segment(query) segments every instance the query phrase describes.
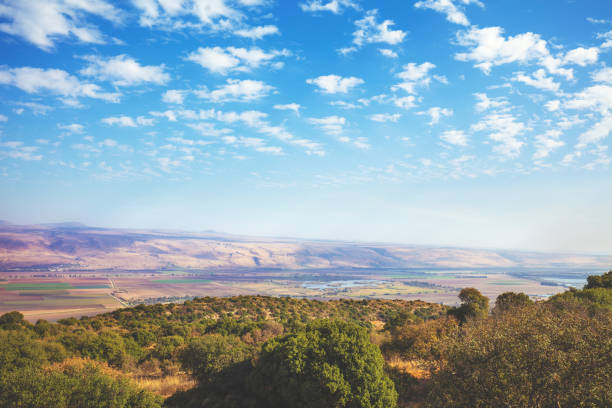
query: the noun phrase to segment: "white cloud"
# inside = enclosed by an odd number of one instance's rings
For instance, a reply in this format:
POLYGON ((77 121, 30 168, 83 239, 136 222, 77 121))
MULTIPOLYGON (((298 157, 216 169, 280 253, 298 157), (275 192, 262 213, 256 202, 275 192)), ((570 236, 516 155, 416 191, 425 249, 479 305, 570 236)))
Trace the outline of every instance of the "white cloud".
POLYGON ((565 107, 572 109, 589 109, 597 111, 604 115, 606 115, 612 108, 612 86, 600 84, 597 84, 573 95, 565 102, 565 107))
POLYGON ((394 105, 403 109, 408 109, 412 108, 416 106, 416 97, 412 95, 411 95, 399 98, 393 98, 393 103, 394 105))
POLYGON ((512 80, 524 83, 524 84, 544 90, 551 91, 555 92, 559 90, 560 84, 554 81, 553 77, 547 77, 545 69, 539 69, 532 76, 526 75, 522 72, 516 72, 512 80))
POLYGON ((344 47, 337 50, 339 54, 343 55, 344 56, 350 55, 352 53, 357 51, 357 48, 353 46, 349 46, 351 47, 344 47))
POLYGON ((105 43, 104 37, 98 29, 86 21, 86 17, 91 15, 114 22, 121 21, 120 11, 104 0, 90 0, 86 1, 76 0, 5 0, 0 6, 0 15, 5 21, 0 24, 0 31, 20 37, 42 49, 48 51, 53 48, 58 38, 72 36, 83 43, 105 43))
POLYGON ((365 150, 369 149, 372 146, 368 143, 368 139, 364 137, 358 137, 354 139, 353 138, 352 142, 354 146, 360 149, 365 150))
POLYGON ((342 109, 356 109, 363 108, 364 105, 338 100, 336 101, 331 101, 329 104, 332 106, 336 106, 342 109))
POLYGON ((457 24, 465 26, 471 25, 464 13, 455 3, 461 3, 465 5, 476 4, 483 7, 483 4, 478 0, 422 0, 415 3, 415 8, 430 9, 445 14, 448 21, 457 24))
POLYGON ((266 25, 264 26, 259 26, 253 27, 246 29, 240 29, 235 31, 234 34, 243 37, 249 38, 253 40, 259 40, 269 35, 276 35, 280 34, 280 33, 277 27, 273 25, 266 25))
POLYGON ((26 146, 20 141, 8 141, 6 142, 0 142, 0 147, 4 147, 8 149, 4 150, 0 150, 0 157, 5 156, 14 159, 28 161, 40 161, 44 156, 34 153, 39 149, 34 146, 26 146))
POLYGON ((599 19, 590 17, 587 17, 586 20, 591 23, 594 24, 612 24, 612 20, 603 19, 599 19))
MULTIPOLYGON (((237 10, 229 6, 226 0, 183 0, 179 1, 167 0, 132 0, 133 4, 139 9, 141 13, 139 21, 140 25, 148 27, 159 26, 174 28, 180 28, 191 27, 198 28, 203 25, 211 27, 214 30, 220 30, 226 28, 231 28, 233 22, 239 20, 244 16, 237 10), (195 24, 190 20, 194 17, 200 21, 200 24, 195 24)), ((246 1, 242 0, 242 5, 253 6, 261 3, 257 1, 246 1)))
POLYGON ((542 134, 536 136, 535 147, 536 145, 536 150, 533 156, 533 160, 540 160, 549 156, 552 151, 561 147, 565 145, 565 143, 559 139, 562 134, 560 130, 551 129, 542 134))
POLYGON ((398 44, 402 42, 407 33, 401 30, 393 30, 389 28, 395 24, 392 20, 385 20, 381 23, 377 23, 377 10, 369 10, 363 19, 355 21, 355 25, 359 28, 353 33, 353 43, 359 46, 372 43, 384 43, 392 45, 398 44))
POLYGON ((597 37, 604 40, 604 43, 602 43, 601 48, 608 48, 612 47, 612 30, 605 33, 599 34, 598 33, 597 37))
POLYGON ((113 102, 119 102, 119 93, 103 93, 101 88, 95 84, 82 82, 77 78, 62 70, 56 69, 44 69, 28 67, 23 67, 19 68, 0 68, 0 84, 12 85, 30 94, 36 93, 47 92, 62 96, 65 103, 74 105, 78 104, 77 98, 82 97, 86 97, 113 102))
POLYGON ((564 60, 565 63, 570 63, 578 65, 584 67, 584 66, 593 64, 597 62, 599 55, 599 48, 593 47, 587 49, 580 47, 570 51, 565 55, 564 60))
POLYGON ((560 128, 564 129, 568 129, 582 124, 586 122, 586 120, 581 118, 577 115, 572 115, 574 116, 565 116, 560 119, 560 120, 556 122, 556 125, 560 128))
POLYGON ((8 117, 2 114, 0 114, 0 122, 6 122, 8 121, 8 117))
MULTIPOLYGON (((15 112, 20 115, 23 113, 24 109, 23 108, 26 108, 30 109, 34 115, 45 115, 54 108, 50 106, 34 102, 17 102, 15 105, 24 107, 22 108, 14 109, 15 112)), ((0 83, 2 83, 1 79, 0 83)))
MULTIPOLYGON (((159 117, 165 117, 170 121, 176 121, 178 117, 188 120, 203 120, 207 121, 214 120, 230 125, 243 124, 261 134, 275 138, 292 145, 305 149, 306 154, 310 155, 325 156, 325 151, 322 145, 309 139, 299 138, 288 131, 282 126, 276 126, 269 123, 266 119, 268 115, 266 113, 252 110, 239 113, 233 112, 225 112, 212 109, 196 111, 183 110, 160 112, 151 112, 151 115, 159 117)), ((196 130, 203 135, 221 137, 224 141, 228 142, 233 139, 237 140, 237 137, 228 134, 233 130, 227 128, 221 129, 215 127, 214 124, 207 122, 200 122, 196 124, 188 124, 188 126, 196 130)))
POLYGON ((607 114, 603 116, 601 120, 594 125, 588 130, 583 133, 579 136, 578 144, 575 146, 579 149, 585 148, 588 144, 596 144, 609 136, 610 132, 612 132, 612 114, 607 113, 607 114))
POLYGON ((345 8, 350 8, 359 9, 358 5, 355 1, 351 0, 331 0, 327 2, 324 0, 311 0, 306 3, 300 3, 300 7, 303 11, 308 12, 329 11, 335 14, 339 14, 343 12, 345 8))
POLYGON ((475 106, 476 111, 481 112, 491 109, 496 109, 508 106, 508 102, 505 98, 501 97, 497 98, 490 98, 484 93, 475 93, 474 95, 478 101, 475 106))
POLYGON ((429 123, 430 127, 438 123, 442 117, 448 117, 453 115, 453 110, 445 108, 436 107, 432 107, 426 111, 416 113, 422 115, 426 115, 430 116, 431 120, 429 123))
POLYGON ((158 158, 157 159, 158 163, 162 171, 166 173, 170 173, 174 171, 175 168, 180 166, 182 161, 178 160, 173 160, 167 157, 160 157, 158 158))
POLYGON ((384 56, 390 58, 398 58, 398 54, 392 50, 390 49, 378 49, 379 53, 384 56))
POLYGON ((137 61, 130 57, 125 55, 120 55, 108 58, 103 58, 93 55, 82 57, 91 64, 79 72, 83 75, 94 77, 100 80, 105 80, 110 81, 116 86, 132 86, 147 83, 164 84, 170 80, 170 76, 165 72, 165 68, 163 64, 159 66, 142 66, 137 61))
POLYGON ((361 78, 353 77, 343 77, 335 75, 318 76, 317 78, 307 79, 306 83, 318 86, 321 91, 328 94, 347 93, 353 88, 364 83, 364 82, 361 78))
POLYGON ((572 68, 562 68, 565 63, 562 57, 553 57, 551 54, 542 58, 539 62, 540 65, 546 68, 548 72, 555 75, 559 75, 564 77, 568 80, 572 80, 574 77, 574 73, 572 68))
POLYGON ((253 7, 256 6, 260 6, 266 4, 267 0, 238 0, 239 3, 245 6, 253 7))
POLYGON ((183 104, 186 93, 186 91, 182 90, 167 90, 162 96, 162 101, 166 103, 179 104, 183 104))
POLYGON ((508 113, 491 113, 476 124, 471 127, 475 131, 486 131, 490 132, 488 138, 497 143, 493 150, 508 157, 517 157, 520 153, 521 148, 525 143, 517 138, 528 129, 523 123, 517 121, 513 115, 508 113))
POLYGON ((504 31, 501 27, 489 27, 483 28, 471 27, 470 29, 457 33, 457 39, 459 44, 470 48, 469 52, 456 54, 455 59, 462 61, 472 61, 476 63, 475 66, 487 74, 490 73, 492 67, 515 62, 520 63, 525 63, 535 60, 539 60, 549 55, 546 41, 540 38, 540 36, 531 32, 510 36, 506 38, 502 35, 504 31))
POLYGON ((606 67, 594 73, 592 77, 595 82, 601 82, 612 85, 612 67, 606 67))
POLYGON ((444 142, 454 145, 459 146, 466 146, 468 140, 466 135, 464 131, 460 130, 447 130, 449 131, 444 131, 440 137, 444 142))
POLYGON ((384 123, 385 122, 396 122, 400 119, 401 115, 401 114, 397 113, 393 114, 383 113, 379 114, 374 114, 369 116, 369 119, 373 121, 384 123))
POLYGON ((259 133, 274 137, 285 142, 305 149, 307 154, 311 155, 324 156, 325 152, 321 144, 305 138, 297 138, 283 127, 271 125, 266 119, 267 114, 256 111, 246 111, 239 114, 234 112, 222 112, 216 111, 213 116, 218 120, 227 123, 243 122, 246 126, 254 129, 259 133))
POLYGON ((204 68, 212 72, 225 75, 233 71, 237 71, 246 72, 264 65, 270 65, 275 68, 280 68, 284 64, 281 62, 273 62, 278 56, 290 56, 289 50, 274 50, 267 52, 257 47, 252 47, 249 49, 232 47, 222 48, 217 46, 212 48, 208 47, 204 48, 200 47, 196 51, 189 54, 187 59, 200 65, 204 68))
POLYGON ((189 127, 195 130, 203 136, 212 137, 219 137, 233 133, 232 130, 228 128, 224 128, 218 129, 214 124, 206 122, 201 122, 194 124, 188 124, 189 127))
POLYGON ((561 164, 565 166, 569 165, 575 161, 575 159, 581 157, 582 153, 580 151, 576 151, 578 152, 569 153, 564 156, 561 162, 561 164))
POLYGON ((283 155, 284 153, 282 147, 272 146, 267 146, 264 139, 260 138, 250 137, 245 137, 241 136, 239 137, 230 136, 223 138, 226 144, 237 145, 242 146, 253 149, 258 152, 271 154, 276 155, 283 155))
POLYGON ((79 134, 83 132, 84 130, 84 126, 80 124, 73 123, 73 124, 64 125, 60 124, 58 124, 58 128, 63 130, 67 130, 69 132, 79 134))
POLYGON ((263 98, 269 94, 274 88, 261 81, 253 80, 248 80, 228 79, 226 84, 219 87, 212 92, 205 88, 201 90, 195 91, 196 95, 201 98, 207 99, 213 102, 221 103, 226 102, 247 102, 263 98))
MULTIPOLYGON (((435 68, 435 65, 429 62, 425 62, 420 65, 412 62, 403 66, 403 71, 402 71, 395 75, 404 81, 403 82, 393 85, 392 90, 396 91, 396 90, 401 89, 408 93, 413 94, 417 93, 416 88, 419 86, 428 86, 431 82, 432 76, 431 78, 428 72, 435 68)), ((434 78, 441 82, 447 83, 446 78, 444 77, 433 75, 434 78)))
POLYGON ((397 74, 398 77, 406 81, 415 82, 422 82, 429 83, 428 73, 431 69, 435 68, 435 65, 429 62, 426 62, 419 65, 415 63, 411 62, 403 66, 403 71, 397 74))
POLYGON ((101 122, 110 126, 117 125, 121 127, 130 127, 147 126, 151 126, 155 123, 152 118, 146 118, 142 116, 138 116, 135 120, 131 117, 123 115, 125 116, 119 116, 103 118, 101 122))
POLYGON ((559 110, 560 106, 560 101, 558 100, 551 100, 546 103, 545 106, 548 111, 553 112, 559 110))
POLYGON ((309 118, 308 122, 321 128, 325 133, 336 136, 340 135, 343 131, 343 128, 346 123, 346 118, 333 115, 334 116, 330 116, 321 118, 309 118))
POLYGON ((287 104, 278 104, 273 106, 274 109, 281 110, 289 110, 293 111, 297 114, 299 115, 299 110, 301 109, 301 105, 300 105, 296 103, 291 103, 287 104))
POLYGON ((198 50, 189 54, 187 59, 198 64, 212 72, 223 74, 226 74, 240 65, 240 60, 236 57, 227 52, 222 47, 217 47, 211 48, 208 47, 204 48, 198 48, 198 50))
POLYGON ((108 138, 98 143, 99 146, 102 147, 116 147, 118 144, 117 140, 109 139, 108 138))

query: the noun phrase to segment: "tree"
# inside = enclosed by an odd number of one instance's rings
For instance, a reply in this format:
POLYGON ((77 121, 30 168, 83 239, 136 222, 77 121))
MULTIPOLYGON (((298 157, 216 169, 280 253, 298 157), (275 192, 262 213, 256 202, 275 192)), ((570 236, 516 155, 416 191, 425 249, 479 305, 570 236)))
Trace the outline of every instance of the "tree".
POLYGON ((558 309, 552 302, 529 307, 513 309, 494 317, 478 320, 471 320, 462 326, 462 335, 447 339, 440 360, 440 365, 433 370, 426 407, 468 408, 509 407, 609 407, 612 400, 612 340, 612 313, 602 309, 594 314, 584 305, 574 303, 558 309))
POLYGON ((23 325, 27 323, 24 320, 24 316, 20 312, 14 311, 0 316, 0 328, 7 330, 17 330, 23 325))
POLYGON ((384 372, 384 362, 379 348, 370 343, 367 330, 357 325, 340 321, 319 320, 309 323, 303 331, 267 342, 251 376, 250 385, 261 406, 273 407, 320 408, 338 408, 342 407, 361 408, 395 408, 397 403, 397 393, 392 382, 384 372))
POLYGON ((179 359, 183 368, 190 372, 201 384, 205 383, 209 383, 217 376, 221 374, 224 370, 233 365, 243 361, 250 357, 251 353, 249 348, 235 337, 231 336, 213 335, 207 335, 202 337, 194 339, 183 349, 179 352, 179 359))
POLYGON ((470 319, 479 319, 486 318, 488 314, 489 304, 489 299, 481 294, 476 288, 463 288, 459 294, 459 298, 462 302, 461 306, 449 309, 448 315, 453 316, 463 323, 470 319))
POLYGON ((525 293, 506 292, 501 294, 497 297, 493 311, 494 314, 498 314, 519 307, 524 307, 533 305, 534 303, 525 293))
POLYGON ((602 275, 592 275, 587 277, 587 285, 584 286, 584 289, 605 288, 612 289, 612 271, 607 272, 602 275))
POLYGON ((23 370, 7 373, 0 381, 0 408, 26 407, 31 408, 64 408, 68 407, 91 408, 162 408, 162 398, 148 391, 142 390, 125 378, 114 378, 106 374, 95 364, 91 362, 83 363, 77 360, 76 364, 67 364, 42 370, 29 368, 23 370))

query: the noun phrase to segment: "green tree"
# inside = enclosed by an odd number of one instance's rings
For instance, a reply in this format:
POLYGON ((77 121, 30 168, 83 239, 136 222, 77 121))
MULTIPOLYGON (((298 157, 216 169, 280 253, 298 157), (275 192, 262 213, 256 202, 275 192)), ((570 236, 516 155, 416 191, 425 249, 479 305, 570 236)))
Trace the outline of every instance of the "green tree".
POLYGON ((584 289, 605 288, 612 289, 612 271, 607 272, 602 275, 592 275, 587 277, 587 285, 584 286, 584 289))
POLYGON ((0 316, 0 328, 7 330, 18 330, 21 326, 26 324, 23 314, 17 311, 13 311, 0 316))
POLYGON ((519 307, 524 307, 533 305, 534 303, 525 293, 506 292, 499 295, 496 300, 495 306, 492 311, 495 314, 504 312, 519 307))
POLYGON ((28 368, 19 372, 12 372, 3 377, 0 383, 0 408, 131 408, 162 408, 162 398, 147 391, 139 389, 127 379, 121 378, 114 378, 103 373, 96 365, 90 363, 84 366, 65 366, 60 369, 44 370, 28 368))
POLYGON ((448 315, 453 316, 463 323, 470 319, 481 319, 487 317, 489 309, 489 299, 481 294, 476 288, 465 288, 460 291, 459 298, 463 303, 458 307, 449 309, 448 315))
POLYGON ((394 408, 397 403, 397 395, 393 383, 384 372, 384 362, 379 348, 370 343, 368 331, 357 325, 340 321, 319 320, 309 323, 303 331, 270 341, 264 345, 262 353, 251 377, 251 387, 263 407, 330 408, 350 407, 355 408, 394 408))
POLYGON ((460 335, 447 339, 438 366, 433 372, 426 407, 468 408, 503 407, 609 407, 612 399, 612 314, 603 309, 594 314, 585 306, 578 304, 570 304, 561 309, 547 303, 525 308, 516 308, 487 319, 471 320, 464 324, 460 335))
POLYGON ((226 369, 231 366, 246 360, 251 356, 251 350, 243 343, 233 336, 212 335, 207 335, 202 337, 193 339, 187 346, 180 351, 179 358, 181 365, 202 383, 208 383, 212 381, 226 369))

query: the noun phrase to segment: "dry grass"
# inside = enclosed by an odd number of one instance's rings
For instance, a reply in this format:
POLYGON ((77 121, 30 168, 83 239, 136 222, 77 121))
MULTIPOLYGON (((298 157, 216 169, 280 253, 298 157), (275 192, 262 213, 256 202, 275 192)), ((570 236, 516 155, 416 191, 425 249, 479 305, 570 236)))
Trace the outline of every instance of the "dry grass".
POLYGON ((427 368, 423 363, 416 360, 403 360, 400 356, 395 355, 388 358, 386 362, 388 366, 399 371, 406 373, 417 379, 426 379, 430 378, 430 372, 427 368))
POLYGON ((133 380, 139 387, 153 392, 166 398, 178 391, 182 391, 190 389, 196 386, 196 381, 188 375, 184 374, 178 374, 176 375, 158 377, 134 377, 133 380))

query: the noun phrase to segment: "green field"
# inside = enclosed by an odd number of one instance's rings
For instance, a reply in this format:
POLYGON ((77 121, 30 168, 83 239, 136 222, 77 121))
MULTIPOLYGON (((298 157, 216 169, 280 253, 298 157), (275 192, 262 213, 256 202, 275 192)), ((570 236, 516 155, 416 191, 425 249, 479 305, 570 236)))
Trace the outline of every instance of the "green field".
POLYGON ((64 297, 58 298, 54 296, 45 296, 43 300, 30 300, 26 299, 22 300, 10 300, 0 301, 0 305, 13 306, 30 306, 35 305, 42 308, 47 307, 68 307, 99 306, 110 303, 116 303, 116 301, 110 296, 106 294, 95 294, 97 295, 81 296, 72 296, 69 298, 64 297))
POLYGON ((69 283, 51 282, 53 283, 46 282, 44 283, 9 283, 1 286, 7 290, 12 291, 43 290, 41 291, 48 290, 69 289, 73 286, 69 283))
POLYGON ((213 282, 211 280, 199 279, 165 279, 163 280, 153 280, 153 282, 160 284, 205 284, 213 282))
POLYGON ((529 282, 527 281, 505 281, 503 282, 492 282, 491 284, 495 285, 508 286, 522 285, 529 284, 529 282))
POLYGON ((11 291, 45 291, 65 289, 105 289, 110 286, 102 284, 96 285, 81 285, 73 286, 72 284, 63 282, 42 282, 40 283, 11 283, 0 285, 0 287, 6 290, 11 291))
POLYGON ((158 270, 157 273, 165 275, 187 275, 191 273, 193 273, 193 271, 189 272, 190 271, 178 270, 158 270))

